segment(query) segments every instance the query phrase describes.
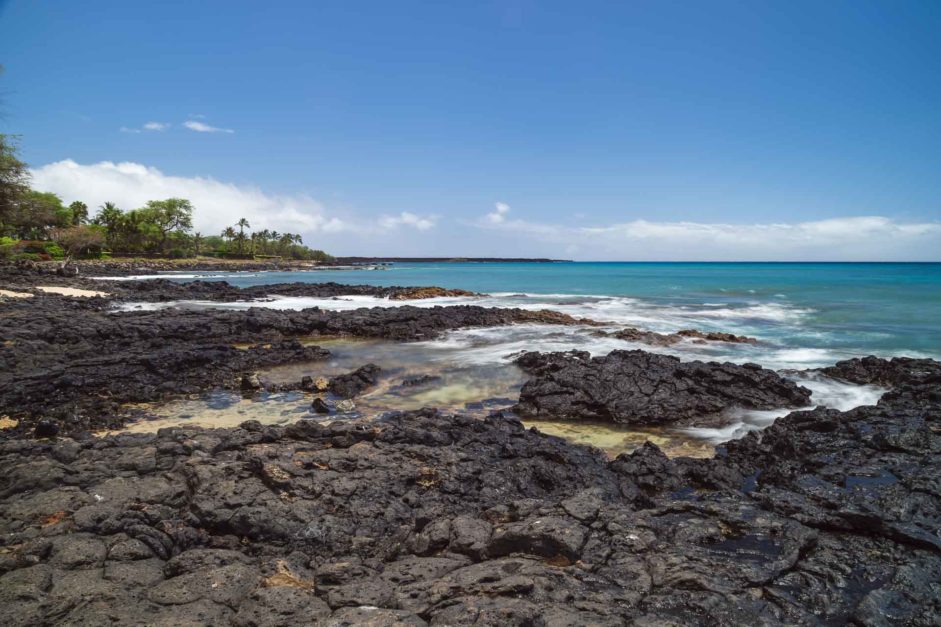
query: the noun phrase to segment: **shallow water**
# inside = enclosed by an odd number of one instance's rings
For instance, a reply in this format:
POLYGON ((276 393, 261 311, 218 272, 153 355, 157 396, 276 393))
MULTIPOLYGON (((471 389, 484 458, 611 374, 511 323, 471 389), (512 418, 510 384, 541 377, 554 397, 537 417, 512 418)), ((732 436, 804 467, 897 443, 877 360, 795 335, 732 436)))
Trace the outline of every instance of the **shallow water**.
MULTIPOLYGON (((404 343, 377 340, 313 339, 308 340, 332 351, 328 360, 280 366, 260 371, 261 377, 277 384, 298 382, 304 376, 331 378, 368 363, 376 363, 382 370, 378 384, 355 398, 353 411, 325 416, 314 413, 310 406, 314 395, 301 392, 262 393, 246 400, 237 392, 220 391, 152 406, 138 406, 135 411, 146 418, 128 426, 131 431, 153 431, 167 426, 192 425, 229 428, 249 419, 268 424, 286 424, 302 419, 323 421, 379 417, 388 412, 434 407, 446 412, 457 412, 484 417, 497 410, 504 410, 515 404, 527 376, 512 363, 513 357, 531 341, 530 334, 543 339, 556 333, 560 351, 571 346, 573 338, 590 337, 576 329, 553 327, 551 332, 536 324, 517 327, 456 332, 439 341, 404 343), (424 385, 404 386, 403 379, 422 375, 438 377, 424 385)), ((544 421, 524 421, 540 431, 600 448, 611 456, 632 451, 650 439, 669 455, 710 456, 717 444, 764 427, 791 410, 766 411, 736 410, 724 416, 727 426, 677 429, 635 428, 609 424, 544 421)), ((788 375, 812 390, 814 404, 824 404, 841 410, 875 402, 884 391, 876 387, 847 385, 819 375, 796 374, 788 375)), ((704 424, 715 424, 714 417, 704 417, 704 424)))

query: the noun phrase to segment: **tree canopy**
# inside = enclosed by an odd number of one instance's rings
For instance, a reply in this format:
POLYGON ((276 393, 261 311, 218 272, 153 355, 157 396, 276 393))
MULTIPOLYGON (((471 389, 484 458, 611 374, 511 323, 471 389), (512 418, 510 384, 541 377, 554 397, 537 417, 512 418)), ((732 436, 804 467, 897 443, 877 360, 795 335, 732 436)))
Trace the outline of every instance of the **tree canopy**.
POLYGON ((18 158, 18 148, 15 136, 0 134, 0 231, 10 221, 10 217, 16 206, 17 202, 29 189, 29 172, 26 164, 18 158))
POLYGON ((143 207, 125 211, 112 202, 105 202, 90 220, 88 204, 76 199, 67 206, 55 193, 37 191, 30 188, 28 167, 18 158, 18 147, 14 136, 0 134, 0 237, 4 238, 0 253, 8 257, 18 246, 21 254, 50 254, 49 247, 59 256, 66 252, 69 256, 97 254, 105 248, 116 254, 155 254, 173 257, 183 257, 203 254, 245 257, 260 255, 325 261, 331 259, 325 252, 304 247, 301 235, 262 230, 251 233, 249 221, 243 217, 222 231, 221 236, 207 236, 192 232, 194 207, 188 199, 172 198, 147 201, 143 207))

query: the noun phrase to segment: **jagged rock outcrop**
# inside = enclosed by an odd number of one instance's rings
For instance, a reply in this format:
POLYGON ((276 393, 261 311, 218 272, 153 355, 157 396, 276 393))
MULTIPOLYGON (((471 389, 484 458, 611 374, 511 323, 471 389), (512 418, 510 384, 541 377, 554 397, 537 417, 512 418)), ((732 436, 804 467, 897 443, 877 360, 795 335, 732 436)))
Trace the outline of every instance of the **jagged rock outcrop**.
POLYGON ((676 357, 636 351, 613 351, 608 356, 591 357, 587 352, 575 351, 564 353, 525 353, 516 360, 517 365, 533 376, 524 384, 515 410, 524 417, 552 419, 609 421, 627 424, 672 424, 688 419, 712 415, 733 407, 760 409, 807 406, 810 399, 810 391, 758 365, 692 361, 683 363, 676 357))
POLYGON ((941 363, 931 359, 918 359, 903 357, 888 359, 870 356, 841 361, 832 366, 817 370, 833 378, 857 384, 872 384, 887 387, 902 385, 928 384, 941 386, 941 363))
POLYGON ((686 340, 691 340, 695 342, 718 342, 744 344, 758 344, 758 339, 750 337, 721 332, 705 332, 694 329, 684 329, 674 333, 660 333, 631 327, 627 327, 613 332, 601 330, 594 331, 593 334, 600 337, 612 337, 628 341, 663 347, 671 346, 686 340))
POLYGON ((352 372, 337 376, 331 379, 329 383, 329 391, 335 395, 342 399, 351 399, 367 389, 377 384, 379 375, 381 371, 379 367, 374 364, 368 364, 359 368, 352 372))
POLYGON ((408 300, 447 297, 468 297, 481 296, 482 294, 470 291, 459 289, 450 289, 438 287, 421 287, 409 288, 399 288, 389 295, 390 300, 408 300))

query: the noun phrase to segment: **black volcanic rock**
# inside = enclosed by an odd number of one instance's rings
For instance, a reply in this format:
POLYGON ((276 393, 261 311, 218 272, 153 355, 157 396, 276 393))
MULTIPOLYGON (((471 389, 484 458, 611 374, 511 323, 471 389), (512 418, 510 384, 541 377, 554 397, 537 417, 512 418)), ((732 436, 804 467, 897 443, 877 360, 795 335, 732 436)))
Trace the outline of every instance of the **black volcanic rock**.
POLYGON ((368 364, 359 368, 352 372, 337 376, 331 379, 329 383, 329 391, 343 399, 351 399, 370 387, 376 385, 381 370, 376 364, 368 364))
MULTIPOLYGON (((156 311, 114 312, 105 298, 82 299, 47 295, 26 299, 9 299, 0 304, 0 414, 19 420, 19 430, 32 430, 39 418, 57 419, 64 433, 121 427, 122 419, 119 414, 123 403, 151 402, 220 387, 240 389, 241 374, 280 364, 323 360, 330 352, 300 343, 297 338, 349 336, 409 340, 431 339, 450 329, 507 325, 526 322, 575 325, 581 321, 557 312, 463 306, 423 308, 409 306, 333 311, 314 309, 286 311, 258 308, 241 311, 163 309, 156 311)), ((204 282, 204 289, 215 290, 214 283, 204 282)))
POLYGON ((855 358, 839 362, 832 366, 818 369, 822 373, 834 378, 857 384, 872 384, 891 387, 903 384, 931 384, 941 386, 941 363, 931 359, 919 359, 900 357, 888 359, 870 356, 862 358, 855 358))
POLYGON ((933 386, 908 380, 876 405, 842 413, 825 409, 789 414, 764 431, 729 444, 716 459, 667 459, 652 443, 609 462, 599 451, 540 434, 500 415, 481 420, 427 410, 395 414, 384 420, 320 424, 306 420, 283 428, 248 422, 235 429, 178 428, 84 440, 0 440, 0 619, 6 624, 272 624, 697 625, 936 625, 941 619, 941 549, 936 531, 941 527, 941 403, 933 386))
POLYGON ((636 351, 615 351, 606 356, 591 358, 587 352, 549 353, 525 353, 515 362, 532 377, 523 386, 518 404, 513 409, 522 416, 547 419, 594 420, 631 424, 669 424, 696 417, 711 415, 733 407, 764 409, 806 406, 810 400, 810 391, 769 370, 753 364, 738 365, 727 363, 682 362, 676 357, 636 351))
POLYGON ((404 378, 400 384, 403 387, 418 387, 427 385, 441 381, 441 377, 437 375, 423 374, 419 375, 415 375, 404 378))

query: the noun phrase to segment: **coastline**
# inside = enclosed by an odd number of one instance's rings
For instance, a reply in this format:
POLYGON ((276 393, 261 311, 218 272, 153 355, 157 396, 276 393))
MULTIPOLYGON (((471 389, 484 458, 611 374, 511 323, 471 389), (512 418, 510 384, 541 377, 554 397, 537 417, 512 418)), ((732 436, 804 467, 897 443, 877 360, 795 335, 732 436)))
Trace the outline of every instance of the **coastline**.
MULTIPOLYGON (((531 324, 590 327, 594 322, 557 313, 463 305, 415 308, 407 298, 448 294, 449 290, 305 283, 238 288, 219 282, 121 281, 107 284, 108 297, 80 298, 34 291, 37 282, 88 290, 104 282, 25 270, 3 277, 35 297, 3 300, 0 465, 4 472, 0 493, 0 593, 16 590, 0 612, 12 625, 48 621, 53 597, 67 621, 230 622, 247 625, 264 616, 294 621, 460 624, 467 615, 489 625, 555 620, 564 624, 761 619, 770 624, 806 623, 816 611, 832 621, 866 621, 889 610, 911 624, 930 624, 938 615, 931 574, 941 572, 938 494, 925 491, 939 460, 941 364, 930 360, 852 360, 822 371, 841 380, 890 389, 876 405, 842 412, 824 408, 790 413, 763 430, 721 446, 713 459, 669 458, 650 442, 611 460, 595 449, 523 428, 517 415, 501 410, 482 418, 430 409, 345 420, 337 408, 377 384, 368 363, 323 382, 299 380, 273 384, 257 374, 276 364, 317 363, 330 355, 316 340, 340 337, 382 338, 394 343, 426 341, 452 330, 531 324), (221 387, 253 399, 272 390, 324 398, 331 422, 305 420, 217 429, 177 426, 149 434, 89 435, 98 428, 121 429, 123 404, 162 401, 221 387), (343 310, 162 310, 115 313, 114 303, 260 299, 269 295, 406 297, 399 306, 343 310)), ((647 422, 734 403, 799 407, 806 402, 798 387, 765 368, 676 361, 640 350, 598 360, 568 353, 532 354, 523 365, 527 380, 516 411, 577 420, 590 407, 595 419, 632 420, 643 407, 647 422), (650 377, 650 390, 679 381, 695 382, 682 395, 630 394, 619 384, 635 367, 650 377)))

